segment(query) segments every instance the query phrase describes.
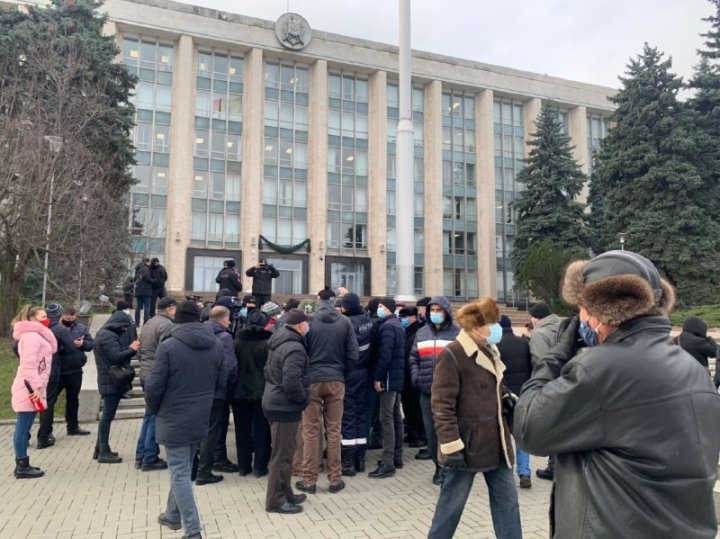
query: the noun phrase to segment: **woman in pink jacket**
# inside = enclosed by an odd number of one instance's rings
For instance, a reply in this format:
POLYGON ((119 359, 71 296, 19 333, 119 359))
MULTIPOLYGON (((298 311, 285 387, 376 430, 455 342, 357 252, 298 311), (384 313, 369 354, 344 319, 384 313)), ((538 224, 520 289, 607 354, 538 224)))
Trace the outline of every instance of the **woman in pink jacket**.
POLYGON ((43 307, 32 307, 28 305, 23 308, 13 320, 13 338, 18 341, 19 363, 18 370, 12 386, 12 408, 18 414, 14 436, 14 446, 16 458, 16 467, 14 472, 15 478, 38 478, 45 473, 38 468, 30 466, 27 453, 30 429, 37 414, 31 398, 40 399, 46 406, 46 391, 53 354, 57 351, 57 341, 49 328, 49 321, 43 307), (33 394, 29 392, 26 381, 33 390, 33 394))

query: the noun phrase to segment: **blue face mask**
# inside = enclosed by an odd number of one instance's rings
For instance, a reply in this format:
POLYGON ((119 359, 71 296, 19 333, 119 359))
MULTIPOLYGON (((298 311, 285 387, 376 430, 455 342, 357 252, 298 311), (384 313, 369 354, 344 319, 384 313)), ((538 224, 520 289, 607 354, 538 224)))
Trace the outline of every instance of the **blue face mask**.
POLYGON ((410 325, 410 323, 409 319, 405 318, 401 318, 401 324, 403 328, 408 328, 410 325))
POLYGON ((384 319, 387 315, 386 310, 385 312, 384 308, 378 308, 376 312, 377 312, 377 317, 380 319, 384 319))
POLYGON ((579 335, 588 347, 594 347, 599 345, 597 331, 592 329, 587 321, 581 321, 578 330, 579 335))
POLYGON ((246 307, 243 307, 240 311, 240 313, 239 313, 242 318, 246 318, 247 316, 248 311, 246 307))
POLYGON ((442 313, 437 313, 431 312, 430 315, 430 320, 433 324, 437 325, 441 325, 445 320, 445 315, 442 313))
POLYGON ((491 345, 496 345, 501 341, 502 335, 502 328, 499 323, 495 323, 490 326, 490 334, 487 338, 487 343, 491 345))

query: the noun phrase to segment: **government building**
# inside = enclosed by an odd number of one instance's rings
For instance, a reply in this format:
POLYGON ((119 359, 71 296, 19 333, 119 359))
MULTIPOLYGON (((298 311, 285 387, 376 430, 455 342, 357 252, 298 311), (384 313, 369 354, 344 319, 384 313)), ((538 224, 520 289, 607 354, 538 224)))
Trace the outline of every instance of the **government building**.
POLYGON ((300 15, 286 14, 273 22, 165 0, 107 0, 102 9, 110 16, 105 31, 117 38, 119 58, 139 80, 135 90, 136 124, 133 134, 137 164, 132 172, 137 181, 128 198, 128 221, 135 258, 158 256, 168 270, 170 291, 215 292, 215 277, 225 259, 234 258, 243 276, 244 290, 251 286, 243 271, 264 257, 279 269, 274 294, 312 294, 326 286, 343 286, 364 296, 395 294, 395 209, 398 202, 414 203, 415 292, 419 295, 444 295, 459 301, 489 295, 511 306, 519 300, 511 259, 515 226, 512 203, 521 188, 514 180, 528 152, 525 142, 535 130, 535 120, 543 103, 554 104, 574 145, 575 158, 588 173, 592 154, 604 134, 613 106, 608 100, 614 89, 425 52, 412 51, 412 103, 414 134, 414 192, 396 191, 396 132, 398 121, 398 50, 396 46, 337 35, 316 29, 300 15))

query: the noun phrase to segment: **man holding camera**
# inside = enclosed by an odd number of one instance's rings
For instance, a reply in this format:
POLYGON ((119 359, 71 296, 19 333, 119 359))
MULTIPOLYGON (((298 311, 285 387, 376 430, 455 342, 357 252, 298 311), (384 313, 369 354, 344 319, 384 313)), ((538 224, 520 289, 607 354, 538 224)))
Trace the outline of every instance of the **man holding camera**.
POLYGON ((279 271, 273 265, 268 263, 265 258, 259 260, 257 264, 246 271, 246 276, 253 278, 252 293, 260 306, 265 303, 271 300, 272 288, 272 279, 279 277, 279 271))

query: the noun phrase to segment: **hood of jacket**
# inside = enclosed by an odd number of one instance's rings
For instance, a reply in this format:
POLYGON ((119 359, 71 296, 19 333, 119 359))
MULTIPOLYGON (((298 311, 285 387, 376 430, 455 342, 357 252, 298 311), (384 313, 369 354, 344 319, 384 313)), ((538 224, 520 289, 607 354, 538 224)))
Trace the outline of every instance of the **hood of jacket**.
POLYGON ((26 320, 21 320, 13 325, 13 339, 19 341, 22 335, 28 333, 36 333, 51 344, 55 350, 57 346, 55 337, 50 330, 38 322, 26 320))
POLYGON ((103 326, 102 329, 107 329, 119 334, 129 327, 132 322, 131 318, 126 313, 121 311, 116 311, 118 312, 113 313, 103 326))
POLYGON ((440 306, 446 313, 445 319, 439 330, 440 332, 453 324, 453 316, 451 302, 444 296, 436 296, 431 298, 431 301, 426 305, 425 317, 429 326, 435 326, 430 321, 430 306, 435 305, 440 306))
POLYGON ((684 323, 683 327, 683 331, 696 335, 700 337, 707 337, 707 324, 697 317, 691 315, 684 323))
POLYGON ((313 313, 316 320, 325 323, 333 323, 338 320, 341 315, 335 308, 333 303, 326 301, 319 301, 319 308, 313 313))
POLYGON ((171 330, 171 337, 175 338, 186 346, 194 350, 205 350, 213 347, 216 343, 214 330, 210 325, 200 322, 190 322, 177 325, 171 330))

